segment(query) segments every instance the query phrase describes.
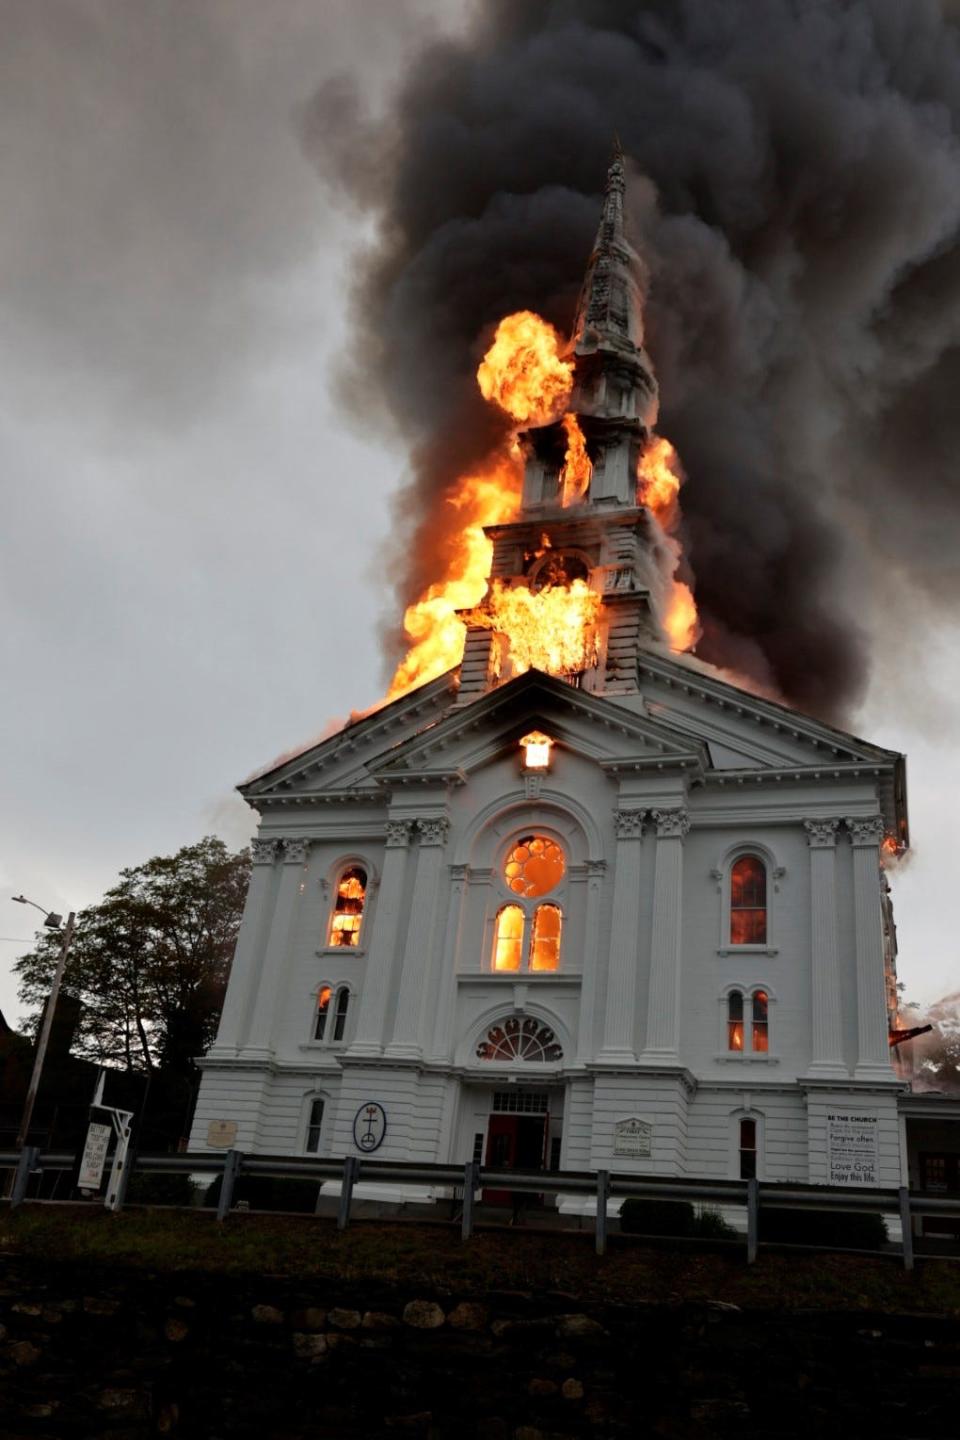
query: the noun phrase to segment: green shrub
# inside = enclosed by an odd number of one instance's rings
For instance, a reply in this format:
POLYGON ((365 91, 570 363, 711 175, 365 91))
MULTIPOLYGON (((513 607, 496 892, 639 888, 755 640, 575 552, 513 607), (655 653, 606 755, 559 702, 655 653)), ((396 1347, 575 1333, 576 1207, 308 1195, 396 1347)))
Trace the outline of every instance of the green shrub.
POLYGON ((651 1235, 678 1236, 688 1236, 695 1233, 695 1221, 693 1205, 685 1201, 633 1198, 628 1198, 623 1204, 620 1213, 620 1227, 622 1232, 651 1235))
MULTIPOLYGON (((234 1208, 238 1202, 246 1202, 250 1209, 310 1213, 315 1211, 320 1182, 313 1180, 265 1176, 246 1176, 241 1173, 236 1179, 232 1200, 234 1208)), ((217 1207, 220 1197, 222 1177, 218 1176, 207 1189, 203 1204, 208 1207, 217 1207)))
POLYGON ((187 1206, 195 1203, 196 1190, 188 1174, 140 1172, 134 1170, 130 1175, 125 1200, 130 1204, 187 1206))
POLYGON ((765 1209, 761 1206, 759 1218, 759 1239, 766 1241, 815 1245, 833 1248, 880 1249, 887 1240, 887 1229, 883 1216, 877 1213, 834 1212, 800 1209, 765 1209))
POLYGON ((717 1210, 705 1209, 695 1217, 693 1233, 702 1238, 731 1239, 740 1238, 736 1229, 728 1223, 717 1210))

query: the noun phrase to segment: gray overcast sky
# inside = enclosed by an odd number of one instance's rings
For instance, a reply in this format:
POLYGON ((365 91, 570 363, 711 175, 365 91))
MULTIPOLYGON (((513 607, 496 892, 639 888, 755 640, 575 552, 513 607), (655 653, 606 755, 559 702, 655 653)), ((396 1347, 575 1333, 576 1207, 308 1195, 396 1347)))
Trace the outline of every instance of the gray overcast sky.
MULTIPOLYGON (((335 212, 299 147, 292 115, 329 72, 356 68, 368 93, 391 85, 424 26, 457 24, 459 0, 97 0, 0 0, 0 188, 0 471, 3 499, 0 526, 0 741, 0 936, 29 937, 31 912, 8 902, 19 891, 62 911, 95 901, 121 869, 215 831, 236 846, 253 834, 255 818, 231 790, 252 769, 378 697, 384 680, 376 626, 389 597, 376 563, 405 460, 398 440, 359 432, 340 412, 330 386, 348 337, 346 303, 350 261, 362 239, 350 214, 335 212)), ((960 790, 960 759, 952 742, 960 708, 957 632, 950 622, 924 636, 902 632, 893 603, 878 629, 875 683, 857 729, 868 738, 907 752, 915 855, 893 883, 908 997, 926 1002, 958 987, 953 940, 953 800, 960 790)), ((0 942, 0 1007, 11 1019, 18 1011, 9 967, 25 946, 0 942)))

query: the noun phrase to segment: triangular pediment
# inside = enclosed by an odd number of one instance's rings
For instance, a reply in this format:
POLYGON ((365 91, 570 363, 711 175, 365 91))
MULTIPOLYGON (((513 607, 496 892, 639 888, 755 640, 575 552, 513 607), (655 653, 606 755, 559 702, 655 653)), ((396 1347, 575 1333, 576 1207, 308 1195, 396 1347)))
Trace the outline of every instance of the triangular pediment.
POLYGON ((423 780, 455 773, 464 778, 509 748, 515 748, 523 733, 531 729, 544 731, 565 748, 615 772, 619 767, 642 768, 646 766, 704 769, 706 752, 699 740, 675 733, 651 717, 533 670, 446 714, 437 724, 401 743, 371 768, 382 782, 414 776, 423 780))

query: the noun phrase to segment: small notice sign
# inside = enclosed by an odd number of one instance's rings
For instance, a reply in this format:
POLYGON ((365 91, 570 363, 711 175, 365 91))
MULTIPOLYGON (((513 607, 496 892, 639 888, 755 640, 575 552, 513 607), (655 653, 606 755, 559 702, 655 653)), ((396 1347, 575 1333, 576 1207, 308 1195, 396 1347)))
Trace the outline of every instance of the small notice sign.
POLYGON ((614 1154, 623 1156, 650 1157, 652 1148, 652 1125, 638 1117, 628 1117, 614 1123, 614 1154))
POLYGON ((828 1177, 830 1185, 875 1187, 879 1184, 878 1167, 878 1117, 867 1112, 830 1110, 827 1115, 828 1177))
POLYGON ((213 1120, 208 1124, 207 1143, 209 1147, 229 1149, 233 1146, 237 1136, 238 1126, 237 1121, 219 1120, 213 1120))
POLYGON ((97 1190, 100 1186, 109 1149, 112 1132, 112 1125, 90 1122, 79 1168, 77 1184, 80 1189, 97 1190))

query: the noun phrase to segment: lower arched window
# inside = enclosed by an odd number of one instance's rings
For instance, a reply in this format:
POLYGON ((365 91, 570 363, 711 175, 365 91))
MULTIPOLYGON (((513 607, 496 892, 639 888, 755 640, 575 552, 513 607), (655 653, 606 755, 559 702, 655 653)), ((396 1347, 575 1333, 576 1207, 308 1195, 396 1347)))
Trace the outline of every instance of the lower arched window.
POLYGON ((308 1113, 304 1147, 306 1152, 314 1154, 319 1152, 324 1110, 324 1100, 319 1097, 311 1099, 308 1113))
POLYGON ((755 1118, 745 1117, 739 1120, 738 1132, 739 1152, 739 1174, 741 1179, 752 1179, 757 1177, 757 1155, 758 1149, 757 1122, 755 1118))

